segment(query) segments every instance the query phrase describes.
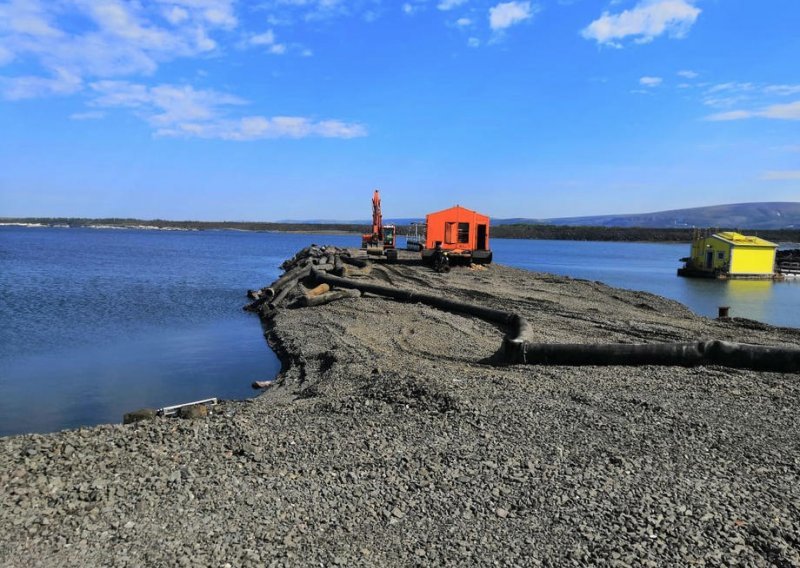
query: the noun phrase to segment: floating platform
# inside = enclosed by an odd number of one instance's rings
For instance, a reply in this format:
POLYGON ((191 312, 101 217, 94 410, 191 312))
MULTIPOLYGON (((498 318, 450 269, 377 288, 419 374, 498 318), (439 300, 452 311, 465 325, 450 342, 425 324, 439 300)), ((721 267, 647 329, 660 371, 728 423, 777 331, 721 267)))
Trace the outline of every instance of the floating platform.
POLYGON ((682 267, 677 270, 677 276, 696 278, 714 279, 723 280, 782 280, 784 277, 784 273, 780 272, 769 274, 732 274, 728 272, 715 270, 716 271, 701 270, 689 267, 682 267))

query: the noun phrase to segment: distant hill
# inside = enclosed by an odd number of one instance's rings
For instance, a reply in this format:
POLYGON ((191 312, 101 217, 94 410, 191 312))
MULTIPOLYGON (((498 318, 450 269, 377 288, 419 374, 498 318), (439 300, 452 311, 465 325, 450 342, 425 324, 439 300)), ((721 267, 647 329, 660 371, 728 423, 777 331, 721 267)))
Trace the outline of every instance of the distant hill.
POLYGON ((496 225, 519 224, 549 224, 561 226, 630 227, 649 228, 669 228, 716 227, 750 229, 800 229, 800 202, 764 202, 762 203, 742 203, 673 210, 642 214, 628 214, 542 219, 492 219, 496 225))
MULTIPOLYGON (((349 220, 315 219, 289 220, 284 219, 274 222, 282 224, 298 224, 321 225, 362 225, 371 226, 372 222, 371 219, 349 220)), ((392 217, 383 217, 384 224, 405 225, 409 225, 413 223, 425 223, 425 217, 396 218, 392 217)))
MULTIPOLYGON (((800 202, 762 202, 760 203, 742 203, 672 210, 640 214, 623 214, 554 218, 492 218, 492 222, 495 226, 518 224, 539 224, 563 226, 587 226, 617 228, 635 227, 640 228, 736 228, 756 230, 781 229, 800 229, 800 202)), ((371 221, 367 219, 342 221, 343 220, 285 220, 278 223, 331 224, 369 225, 371 221)), ((424 222, 424 217, 414 218, 397 218, 385 217, 383 222, 399 225, 408 225, 415 222, 424 222)))

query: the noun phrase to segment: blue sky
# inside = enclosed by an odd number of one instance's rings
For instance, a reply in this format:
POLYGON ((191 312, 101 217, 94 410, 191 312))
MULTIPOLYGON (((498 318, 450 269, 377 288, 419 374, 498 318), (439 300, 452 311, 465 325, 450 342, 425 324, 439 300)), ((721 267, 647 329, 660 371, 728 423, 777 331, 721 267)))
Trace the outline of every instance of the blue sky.
POLYGON ((498 217, 546 217, 639 212, 736 202, 800 200, 800 8, 798 0, 552 0, 499 2, 495 0, 251 0, 0 0, 0 216, 114 216, 206 220, 367 219, 373 187, 381 188, 386 217, 417 216, 458 203, 498 217))

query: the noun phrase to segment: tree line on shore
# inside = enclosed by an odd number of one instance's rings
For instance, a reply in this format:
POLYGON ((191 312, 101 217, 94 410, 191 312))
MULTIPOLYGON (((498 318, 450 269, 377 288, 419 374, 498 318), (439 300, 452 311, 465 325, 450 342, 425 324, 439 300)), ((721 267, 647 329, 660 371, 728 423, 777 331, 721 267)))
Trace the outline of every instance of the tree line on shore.
MULTIPOLYGON (((335 223, 318 224, 314 223, 199 221, 145 220, 126 218, 2 218, 0 222, 7 223, 36 224, 51 226, 85 227, 110 226, 126 228, 143 227, 160 229, 187 230, 221 230, 228 229, 248 231, 300 232, 314 233, 325 232, 335 232, 361 234, 370 232, 370 225, 335 223)), ((496 238, 558 240, 641 242, 691 242, 694 228, 653 228, 619 227, 567 226, 541 224, 524 224, 492 225, 491 236, 496 238)), ((744 228, 714 228, 713 231, 734 230, 750 235, 755 235, 774 242, 800 242, 800 229, 748 230, 744 228)), ((409 234, 411 227, 401 225, 396 228, 399 235, 409 234)))

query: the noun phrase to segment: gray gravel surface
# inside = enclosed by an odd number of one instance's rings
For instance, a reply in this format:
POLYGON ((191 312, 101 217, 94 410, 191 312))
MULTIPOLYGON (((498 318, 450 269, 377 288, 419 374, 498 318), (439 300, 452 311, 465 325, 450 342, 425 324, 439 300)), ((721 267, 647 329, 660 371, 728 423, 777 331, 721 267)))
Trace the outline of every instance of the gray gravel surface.
MULTIPOLYGON (((208 417, 191 420, 167 419, 0 439, 0 563, 4 566, 116 566, 425 565, 800 566, 800 376, 718 368, 489 366, 478 363, 498 348, 504 331, 481 320, 367 296, 313 308, 283 310, 266 322, 267 336, 286 364, 277 384, 256 400, 224 404, 208 417)), ((744 321, 719 322, 695 316, 680 304, 649 294, 609 288, 601 284, 492 265, 485 270, 456 268, 443 276, 418 266, 394 265, 349 274, 523 313, 536 327, 536 340, 558 342, 653 342, 716 338, 755 343, 800 345, 800 332, 744 321)))

